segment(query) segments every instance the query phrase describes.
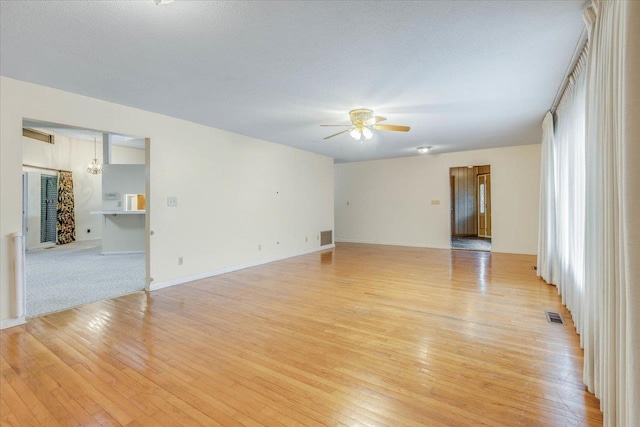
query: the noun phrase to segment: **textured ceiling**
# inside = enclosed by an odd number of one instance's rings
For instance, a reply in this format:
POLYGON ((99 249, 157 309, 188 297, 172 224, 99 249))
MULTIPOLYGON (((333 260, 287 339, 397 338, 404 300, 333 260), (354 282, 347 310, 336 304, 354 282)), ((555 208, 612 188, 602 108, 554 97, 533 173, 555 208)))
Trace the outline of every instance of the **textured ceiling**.
POLYGON ((172 116, 334 157, 339 162, 416 155, 415 146, 431 145, 436 153, 539 142, 542 116, 551 105, 583 27, 581 11, 585 1, 560 1, 296 2, 202 2, 178 0, 168 5, 157 6, 150 1, 0 1, 0 71, 2 75, 172 116), (334 128, 320 128, 322 123, 348 123, 348 110, 365 106, 388 118, 387 123, 410 125, 410 133, 377 132, 372 140, 361 144, 345 134, 323 142, 334 128))

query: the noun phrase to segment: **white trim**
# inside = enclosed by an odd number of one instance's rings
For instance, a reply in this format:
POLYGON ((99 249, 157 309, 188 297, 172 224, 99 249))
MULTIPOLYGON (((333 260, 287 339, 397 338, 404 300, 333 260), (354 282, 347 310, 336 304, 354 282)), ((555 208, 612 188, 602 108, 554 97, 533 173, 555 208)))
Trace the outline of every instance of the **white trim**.
MULTIPOLYGON (((421 244, 398 242, 376 241, 368 241, 355 239, 339 238, 335 238, 335 242, 339 243, 343 242, 346 243, 369 244, 380 245, 399 246, 421 248, 437 249, 454 250, 449 246, 441 246, 421 244)), ((537 255, 534 253, 529 252, 514 250, 508 251, 499 250, 495 250, 493 245, 490 253, 502 253, 506 254, 529 255, 537 255)))
POLYGON ((219 275, 239 270, 266 264, 298 256, 310 254, 316 252, 327 250, 335 248, 335 244, 330 244, 297 253, 264 260, 228 267, 217 270, 206 272, 184 277, 157 283, 151 283, 149 287, 149 291, 153 291, 185 283, 219 275))
POLYGON ((448 250, 452 248, 449 246, 443 246, 424 244, 401 242, 381 241, 353 239, 343 238, 335 238, 335 242, 340 243, 340 242, 347 243, 367 244, 382 245, 396 246, 411 247, 421 248, 440 249, 444 249, 448 250))
POLYGON ((147 252, 143 250, 142 250, 140 251, 117 251, 103 252, 100 254, 105 255, 112 255, 131 254, 138 254, 147 252))
POLYGON ((17 318, 13 318, 5 319, 0 321, 0 330, 17 326, 27 323, 25 317, 19 317, 17 318))
MULTIPOLYGON (((43 242, 45 243, 40 243, 31 247, 26 247, 25 245, 25 251, 28 252, 33 252, 41 250, 54 248, 57 246, 55 242, 43 242)), ((26 234, 25 237, 26 239, 26 234)), ((26 246, 26 241, 25 244, 26 246)))
POLYGON ((508 251, 500 250, 495 250, 492 242, 492 248, 491 253, 498 254, 503 254, 522 255, 528 255, 535 256, 538 254, 529 252, 521 251, 515 250, 517 251, 512 250, 507 252, 508 251))

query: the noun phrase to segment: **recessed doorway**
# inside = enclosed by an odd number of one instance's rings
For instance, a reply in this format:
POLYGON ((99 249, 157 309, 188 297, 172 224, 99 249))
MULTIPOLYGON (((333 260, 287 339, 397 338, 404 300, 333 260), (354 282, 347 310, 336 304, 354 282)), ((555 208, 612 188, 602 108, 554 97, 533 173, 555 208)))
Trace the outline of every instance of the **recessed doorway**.
POLYGON ((491 171, 489 165, 473 166, 450 167, 451 215, 451 249, 491 251, 492 222, 491 213, 491 171))
POLYGON ((23 123, 23 228, 25 248, 25 281, 26 317, 33 317, 68 309, 76 306, 144 290, 148 282, 146 229, 148 182, 148 155, 149 143, 147 139, 95 130, 25 119, 23 123))

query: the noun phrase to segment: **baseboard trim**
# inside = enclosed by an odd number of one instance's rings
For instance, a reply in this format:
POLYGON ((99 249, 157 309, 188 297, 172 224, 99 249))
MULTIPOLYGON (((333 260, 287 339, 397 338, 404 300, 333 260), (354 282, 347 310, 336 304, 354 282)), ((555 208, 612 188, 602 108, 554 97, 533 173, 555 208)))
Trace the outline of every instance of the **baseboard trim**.
POLYGON ((184 277, 156 283, 150 284, 149 289, 150 291, 154 291, 173 286, 202 279, 228 273, 239 270, 249 268, 274 262, 298 256, 306 255, 312 253, 331 249, 335 248, 335 244, 330 244, 297 253, 244 264, 228 267, 222 269, 206 272, 184 277))
POLYGON ((403 242, 398 242, 367 240, 354 239, 342 238, 335 238, 335 243, 353 243, 362 244, 385 245, 391 246, 414 247, 418 248, 439 249, 444 249, 448 250, 452 248, 449 246, 442 246, 422 244, 411 243, 403 242))
POLYGON ((100 254, 105 255, 113 255, 132 254, 136 254, 145 253, 144 249, 140 251, 117 251, 103 252, 100 254))
MULTIPOLYGON (((377 241, 371 241, 355 239, 339 238, 335 238, 335 243, 346 243, 367 244, 380 245, 399 246, 408 247, 427 248, 434 249, 457 250, 469 250, 467 249, 453 249, 449 246, 444 246, 428 245, 399 242, 377 241)), ((508 252, 502 250, 498 250, 492 249, 490 253, 512 254, 519 255, 531 255, 535 256, 537 253, 526 252, 517 250, 508 252)))
POLYGON ((22 325, 26 323, 26 321, 25 317, 19 317, 17 318, 13 318, 5 319, 0 321, 0 330, 1 330, 17 326, 22 325))
POLYGON ((537 253, 526 252, 522 251, 511 251, 507 252, 502 250, 496 250, 493 249, 492 248, 491 253, 498 254, 503 254, 520 255, 524 255, 537 256, 537 253))

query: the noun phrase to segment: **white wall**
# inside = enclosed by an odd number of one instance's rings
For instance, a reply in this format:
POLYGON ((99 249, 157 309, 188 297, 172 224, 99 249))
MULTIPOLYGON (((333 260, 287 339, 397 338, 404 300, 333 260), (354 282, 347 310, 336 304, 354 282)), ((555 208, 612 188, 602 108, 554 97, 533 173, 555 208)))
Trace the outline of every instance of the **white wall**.
POLYGON ((535 254, 537 250, 540 157, 540 145, 531 145, 384 160, 341 164, 335 165, 335 205, 336 241, 345 241, 441 248, 450 248, 450 191, 449 168, 472 165, 491 165, 492 184, 492 249, 496 252, 535 254), (439 205, 430 204, 434 200, 439 200, 439 205))
POLYGON ((319 248, 319 241, 315 238, 321 230, 333 230, 333 162, 331 158, 169 117, 41 86, 0 77, 0 198, 2 213, 0 220, 0 320, 13 317, 13 274, 10 234, 21 230, 21 207, 22 119, 26 118, 121 134, 150 138, 149 197, 150 227, 155 232, 150 238, 150 274, 157 283, 226 268, 295 254, 319 248), (166 206, 166 196, 177 196, 179 207, 171 208, 166 206), (178 256, 184 257, 184 266, 177 265, 178 256))
MULTIPOLYGON (((111 147, 111 164, 138 164, 142 165, 145 164, 145 150, 128 147, 112 144, 111 147)), ((102 144, 98 142, 98 159, 102 161, 102 144)))
POLYGON ((124 194, 145 194, 145 188, 146 182, 144 165, 126 164, 109 164, 103 166, 102 181, 103 189, 103 193, 116 193, 120 196, 118 200, 102 200, 102 210, 125 210, 124 194))
MULTIPOLYGON (((102 221, 100 217, 89 213, 101 209, 101 175, 92 175, 86 172, 87 166, 94 157, 94 142, 66 137, 59 134, 50 132, 55 136, 55 144, 50 144, 30 138, 22 137, 22 163, 59 170, 70 170, 73 174, 77 241, 96 239, 100 239, 102 235, 102 221)), ((40 242, 40 174, 56 175, 55 171, 44 171, 39 169, 24 167, 24 171, 29 172, 28 181, 30 196, 28 202, 28 217, 27 248, 32 249, 44 246, 40 242)), ((144 150, 112 145, 112 159, 125 164, 144 164, 145 156, 144 150)), ((102 160, 102 143, 98 141, 96 150, 98 154, 98 159, 102 160)))

